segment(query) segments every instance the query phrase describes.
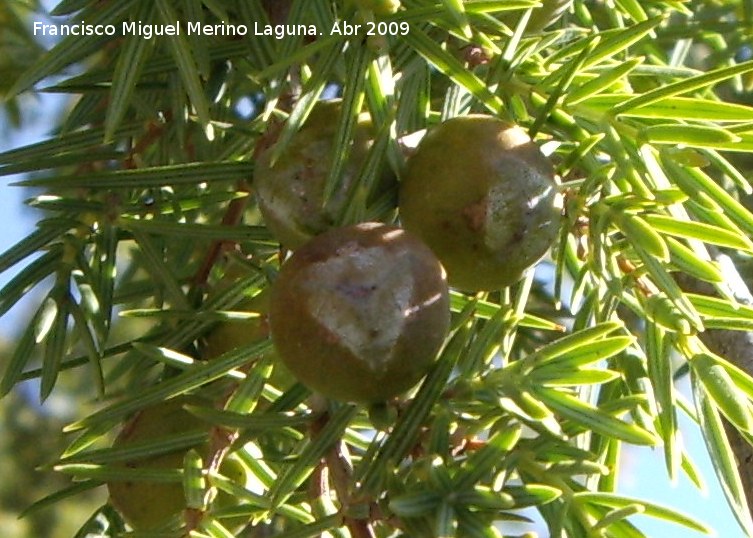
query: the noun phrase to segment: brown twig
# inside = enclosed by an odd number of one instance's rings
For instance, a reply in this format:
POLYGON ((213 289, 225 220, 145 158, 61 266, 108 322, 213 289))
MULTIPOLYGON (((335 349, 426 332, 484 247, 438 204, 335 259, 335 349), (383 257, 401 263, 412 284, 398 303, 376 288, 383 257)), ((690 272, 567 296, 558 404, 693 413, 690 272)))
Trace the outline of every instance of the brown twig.
MULTIPOLYGON (((352 468, 349 459, 346 446, 342 441, 338 441, 325 455, 324 462, 341 507, 341 513, 343 517, 343 523, 347 528, 352 538, 375 538, 375 534, 372 528, 370 519, 354 518, 347 514, 352 499, 351 490, 352 468)), ((310 428, 312 437, 316 436, 324 427, 329 419, 329 415, 325 413, 317 420, 313 421, 310 428)))
MULTIPOLYGON (((203 287, 206 283, 212 268, 217 261, 223 249, 230 242, 223 240, 215 240, 210 246, 208 252, 199 268, 194 276, 193 280, 195 287, 203 287)), ((248 202, 248 196, 234 199, 230 202, 221 222, 224 226, 237 226, 241 221, 248 202)), ((250 189, 244 180, 238 186, 237 191, 249 193, 250 189)))
MULTIPOLYGON (((209 441, 205 455, 204 469, 209 473, 218 472, 224 459, 229 452, 233 443, 239 436, 238 430, 225 428, 220 426, 212 426, 209 431, 209 441)), ((186 536, 190 536, 190 532, 197 529, 205 515, 205 511, 193 508, 189 508, 185 510, 184 517, 186 536)), ((218 406, 222 409, 225 399, 218 406)))
MULTIPOLYGON (((217 261, 224 247, 234 243, 223 240, 216 240, 211 244, 207 254, 193 279, 194 285, 199 288, 205 285, 212 268, 217 261)), ((232 200, 229 204, 221 223, 227 226, 235 226, 240 223, 249 200, 249 195, 232 200)), ((279 125, 272 121, 266 132, 256 141, 252 157, 256 161, 263 152, 273 145, 279 134, 279 125)), ((251 188, 247 180, 243 179, 238 182, 236 188, 237 192, 251 193, 251 188)))
MULTIPOLYGON (((146 133, 133 145, 123 163, 123 169, 133 169, 137 167, 136 156, 141 154, 162 136, 165 130, 165 123, 154 121, 148 123, 146 133)), ((170 121, 171 115, 169 112, 165 114, 165 122, 170 121)))

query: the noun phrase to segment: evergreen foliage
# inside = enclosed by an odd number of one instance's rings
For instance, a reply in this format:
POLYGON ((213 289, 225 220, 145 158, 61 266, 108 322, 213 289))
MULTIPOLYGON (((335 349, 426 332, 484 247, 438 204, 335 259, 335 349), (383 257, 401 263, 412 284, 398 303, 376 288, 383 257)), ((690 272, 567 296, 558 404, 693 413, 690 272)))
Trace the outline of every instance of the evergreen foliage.
POLYGON ((38 211, 36 230, 0 256, 0 271, 23 267, 0 291, 0 313, 5 313, 32 288, 44 296, 0 370, 0 393, 7 396, 21 380, 36 380, 43 401, 68 377, 89 379, 91 406, 65 429, 69 442, 53 469, 72 478, 69 486, 40 501, 32 510, 120 479, 182 482, 191 509, 157 533, 129 531, 116 511, 106 504, 83 526, 78 536, 233 536, 223 523, 247 516, 246 537, 509 537, 509 522, 525 522, 520 509, 535 506, 553 537, 641 537, 633 516, 662 518, 694 530, 709 531, 702 522, 672 509, 615 493, 621 449, 626 443, 659 447, 666 461, 667 481, 683 474, 700 487, 700 477, 678 434, 678 415, 686 414, 701 428, 719 481, 743 531, 753 536, 745 479, 735 460, 753 438, 753 360, 743 352, 710 344, 706 335, 746 335, 753 327, 753 306, 746 305, 753 218, 747 204, 753 135, 752 2, 741 0, 581 0, 544 3, 563 16, 542 27, 537 0, 404 0, 398 11, 336 0, 61 0, 52 14, 72 24, 185 24, 180 35, 68 36, 14 77, 8 97, 34 89, 77 96, 75 103, 50 139, 0 154, 0 174, 31 173, 19 185, 35 192, 27 203, 38 211), (437 360, 418 388, 382 406, 367 407, 324 400, 279 370, 264 330, 256 340, 209 358, 204 340, 218 325, 251 319, 245 304, 272 285, 285 254, 260 218, 251 183, 256 157, 274 138, 279 156, 320 98, 337 95, 343 102, 326 186, 326 198, 338 192, 359 112, 368 111, 378 132, 336 225, 380 218, 399 222, 393 207, 366 203, 385 162, 399 176, 409 149, 405 137, 458 115, 484 112, 518 124, 550 155, 559 178, 563 203, 560 231, 547 263, 553 270, 551 282, 528 273, 508 289, 474 294, 451 291, 452 327, 437 360), (185 394, 199 394, 214 403, 186 407, 207 424, 210 450, 181 471, 156 474, 123 466, 123 461, 196 446, 196 438, 176 435, 130 449, 109 448, 122 423, 138 411, 185 394), (189 35, 184 21, 215 25, 314 25, 322 35, 253 36, 189 35), (251 478, 244 488, 220 475, 220 462, 232 452, 247 464, 251 478), (220 488, 242 501, 230 510, 213 504, 207 488, 220 488), (360 35, 329 32, 338 21, 363 24, 360 35), (682 376, 691 376, 693 403, 676 388, 682 376), (370 22, 398 35, 365 36, 370 22))

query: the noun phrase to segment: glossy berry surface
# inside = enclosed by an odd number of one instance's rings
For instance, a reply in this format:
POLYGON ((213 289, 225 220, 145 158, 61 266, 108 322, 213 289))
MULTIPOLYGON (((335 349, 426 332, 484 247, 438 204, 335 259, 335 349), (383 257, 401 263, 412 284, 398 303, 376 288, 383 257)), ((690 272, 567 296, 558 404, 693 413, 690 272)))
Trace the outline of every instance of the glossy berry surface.
POLYGON ((298 379, 315 391, 333 399, 356 402, 379 402, 400 394, 415 385, 427 371, 443 342, 449 326, 449 297, 443 269, 431 250, 415 237, 396 227, 373 222, 328 231, 297 250, 283 266, 273 287, 270 309, 270 321, 273 340, 283 362, 298 379))
MULTIPOLYGON (((355 126, 348 158, 342 170, 341 186, 326 203, 324 199, 326 182, 331 168, 342 106, 340 99, 318 102, 299 131, 295 134, 277 160, 273 162, 274 146, 261 153, 255 164, 254 175, 254 186, 258 202, 265 224, 272 233, 286 248, 293 249, 297 248, 316 235, 336 226, 348 200, 348 193, 356 181, 372 144, 374 130, 368 114, 361 114, 355 126)), ((395 178, 391 171, 385 170, 380 177, 380 193, 394 184, 395 178)))
MULTIPOLYGON (((125 521, 135 530, 154 530, 182 517, 187 504, 181 482, 165 482, 140 480, 114 480, 107 483, 111 503, 120 513, 125 521)), ((183 405, 207 403, 200 399, 188 397, 178 397, 147 408, 138 413, 127 422, 113 444, 113 448, 128 448, 141 443, 156 442, 161 438, 192 432, 207 431, 210 426, 184 409, 183 405)), ((156 455, 126 461, 123 465, 131 469, 144 470, 161 470, 182 469, 184 457, 189 447, 156 455)), ((244 487, 248 476, 248 471, 240 460, 231 456, 223 461, 220 469, 223 475, 244 487)), ((221 491, 216 500, 219 507, 237 504, 232 496, 221 491)), ((244 524, 245 519, 236 518, 228 523, 235 527, 244 524)), ((199 444, 193 447, 201 453, 205 450, 206 444, 199 444)))
POLYGON ((401 222, 406 229, 420 237, 435 253, 447 271, 450 285, 469 291, 492 290, 512 284, 547 252, 558 233, 560 211, 557 205, 557 188, 552 165, 521 127, 483 114, 449 119, 429 132, 409 159, 401 185, 399 206, 401 222))

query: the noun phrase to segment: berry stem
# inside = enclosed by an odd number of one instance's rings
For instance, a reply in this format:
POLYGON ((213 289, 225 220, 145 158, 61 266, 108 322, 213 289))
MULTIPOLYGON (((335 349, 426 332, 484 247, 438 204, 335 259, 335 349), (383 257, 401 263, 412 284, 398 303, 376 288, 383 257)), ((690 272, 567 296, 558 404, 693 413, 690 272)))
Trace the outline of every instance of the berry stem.
MULTIPOLYGON (((351 499, 352 467, 345 443, 339 439, 325 455, 324 462, 331 478, 331 482, 341 506, 341 512, 343 516, 343 523, 353 538, 376 538, 369 519, 355 518, 347 515, 348 509, 351 499)), ((311 426, 312 437, 316 436, 324 427, 329 419, 329 414, 325 413, 319 419, 314 421, 311 426)), ((317 473, 319 477, 327 475, 317 473)))

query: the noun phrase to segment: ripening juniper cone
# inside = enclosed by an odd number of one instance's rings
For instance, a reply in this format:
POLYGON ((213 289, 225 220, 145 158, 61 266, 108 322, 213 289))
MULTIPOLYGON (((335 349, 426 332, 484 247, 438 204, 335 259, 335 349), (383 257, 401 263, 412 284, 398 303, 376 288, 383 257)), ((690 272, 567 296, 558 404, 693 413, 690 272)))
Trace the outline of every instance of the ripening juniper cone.
POLYGON ((325 396, 342 401, 370 403, 384 401, 411 388, 425 375, 447 334, 450 318, 448 290, 443 269, 431 250, 414 236, 398 227, 376 223, 363 223, 353 226, 335 229, 318 236, 296 251, 283 265, 273 286, 270 308, 270 322, 273 341, 283 362, 302 383, 325 396))
MULTIPOLYGON (((125 521, 135 530, 150 530, 158 528, 181 516, 187 505, 181 482, 156 482, 145 480, 114 480, 107 483, 111 503, 120 513, 125 521)), ((134 415, 125 425, 113 444, 113 448, 125 448, 136 443, 143 443, 174 435, 196 431, 208 430, 210 426, 182 408, 187 404, 207 404, 204 400, 192 397, 177 397, 170 400, 148 407, 134 415)), ((153 456, 132 459, 122 465, 132 469, 181 469, 188 447, 153 456)), ((238 458, 231 455, 222 460, 220 472, 237 484, 245 486, 250 472, 238 458)), ((215 501, 219 507, 235 506, 239 501, 227 493, 220 492, 215 501)), ((247 519, 243 517, 234 517, 222 523, 230 528, 239 528, 245 525, 247 519)), ((206 449, 206 443, 194 447, 201 453, 206 449)))
MULTIPOLYGON (((239 320, 227 320, 217 324, 210 330, 203 340, 202 353, 202 358, 210 360, 236 348, 263 342, 268 336, 268 325, 269 291, 265 289, 251 297, 246 297, 229 310, 256 314, 255 317, 239 320)), ((225 271, 222 278, 218 281, 210 293, 210 298, 225 291, 240 279, 251 276, 250 269, 238 263, 232 263, 225 267, 225 271)))
POLYGON ((560 210, 557 206, 557 189, 552 165, 522 128, 490 116, 471 115, 448 120, 427 133, 409 160, 401 183, 399 203, 401 224, 409 231, 421 238, 437 255, 447 272, 449 285, 468 291, 494 290, 511 284, 519 279, 524 271, 543 257, 558 234, 560 210))
MULTIPOLYGON (((261 343, 269 338, 268 318, 270 297, 269 288, 265 289, 253 296, 240 301, 232 310, 257 314, 259 316, 240 320, 229 320, 218 323, 207 333, 202 342, 202 359, 211 360, 235 349, 261 343)), ((285 389, 295 382, 285 366, 277 357, 274 348, 272 346, 261 355, 249 356, 249 362, 265 357, 269 358, 273 361, 274 367, 269 382, 279 389, 285 389)), ((223 292, 237 280, 249 276, 249 270, 241 265, 233 265, 227 269, 221 280, 217 284, 213 292, 223 292)), ((261 400, 260 405, 265 405, 261 400)))
MULTIPOLYGON (((349 199, 349 192, 354 186, 371 147, 375 130, 367 113, 360 113, 353 131, 353 139, 348 158, 342 169, 341 188, 325 203, 324 198, 326 181, 331 168, 342 106, 341 100, 319 101, 312 110, 301 129, 295 133, 286 148, 273 164, 274 145, 261 152, 254 169, 254 187, 260 210, 266 225, 275 238, 286 248, 296 249, 314 236, 335 226, 349 199)), ((379 175, 379 181, 372 193, 375 197, 395 189, 396 178, 386 164, 379 175)), ((367 204, 374 200, 369 195, 367 204)))
POLYGON ((256 296, 240 303, 235 310, 259 314, 259 316, 248 319, 222 322, 216 325, 206 336, 202 356, 206 359, 211 359, 237 348, 261 342, 267 337, 267 332, 265 314, 269 297, 268 293, 262 292, 256 296))

